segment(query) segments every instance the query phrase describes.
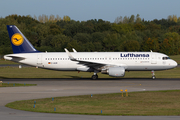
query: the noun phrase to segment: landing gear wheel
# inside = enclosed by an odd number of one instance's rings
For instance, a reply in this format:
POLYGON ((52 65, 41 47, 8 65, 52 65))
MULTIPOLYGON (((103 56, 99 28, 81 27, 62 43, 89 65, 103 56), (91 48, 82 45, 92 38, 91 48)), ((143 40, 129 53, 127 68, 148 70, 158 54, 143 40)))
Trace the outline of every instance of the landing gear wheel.
POLYGON ((92 75, 91 79, 92 78, 94 80, 98 79, 98 75, 92 75))
POLYGON ((151 71, 152 75, 152 78, 153 80, 156 79, 154 70, 151 71))

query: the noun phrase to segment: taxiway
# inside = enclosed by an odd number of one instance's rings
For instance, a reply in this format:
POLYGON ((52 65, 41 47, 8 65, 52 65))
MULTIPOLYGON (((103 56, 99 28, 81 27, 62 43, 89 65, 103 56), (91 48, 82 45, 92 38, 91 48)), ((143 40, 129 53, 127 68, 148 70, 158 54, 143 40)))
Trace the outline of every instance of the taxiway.
POLYGON ((55 97, 66 96, 85 95, 109 93, 118 93, 121 89, 125 90, 126 88, 129 92, 134 91, 146 91, 161 90, 165 90, 180 89, 180 79, 158 79, 154 80, 148 79, 128 79, 125 78, 121 79, 102 79, 98 80, 82 79, 0 79, 5 83, 9 82, 10 83, 16 83, 37 84, 37 86, 25 87, 12 87, 0 88, 0 117, 2 120, 6 119, 7 120, 25 120, 23 119, 30 120, 47 120, 51 119, 54 120, 59 119, 72 120, 92 120, 97 119, 102 120, 100 119, 107 120, 112 119, 117 120, 121 119, 122 120, 127 120, 131 119, 136 120, 145 120, 143 119, 149 120, 153 119, 160 120, 171 120, 169 119, 179 120, 180 118, 179 116, 107 116, 85 115, 77 115, 61 114, 39 113, 23 111, 6 108, 5 105, 10 102, 21 100, 44 98, 55 97))

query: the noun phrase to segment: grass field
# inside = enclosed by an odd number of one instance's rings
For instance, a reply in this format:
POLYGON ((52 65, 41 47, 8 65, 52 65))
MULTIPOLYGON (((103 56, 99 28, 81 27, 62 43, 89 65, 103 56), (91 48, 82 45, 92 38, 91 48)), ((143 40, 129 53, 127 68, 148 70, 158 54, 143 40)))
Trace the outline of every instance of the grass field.
POLYGON ((8 107, 16 109, 37 112, 54 113, 75 114, 82 114, 99 115, 124 115, 129 116, 127 115, 135 116, 139 115, 148 116, 155 116, 159 115, 164 116, 170 116, 174 115, 179 116, 180 114, 180 90, 173 90, 169 91, 165 91, 147 92, 135 92, 129 93, 129 97, 125 97, 125 93, 123 98, 121 95, 121 93, 107 94, 93 95, 93 97, 90 97, 90 95, 76 96, 66 97, 62 97, 54 98, 54 101, 52 101, 52 98, 41 99, 33 100, 19 101, 7 104, 6 107, 8 107), (34 101, 36 101, 35 109, 34 107, 33 109, 34 104, 34 101), (55 107, 56 111, 53 111, 55 107), (102 114, 101 114, 101 110, 102 110, 102 114))
POLYGON ((10 64, 20 64, 15 62, 14 62, 2 59, 0 59, 0 65, 3 64, 7 65, 10 64))
POLYGON ((170 56, 170 58, 174 60, 179 64, 180 64, 180 55, 173 55, 175 56, 170 56))
POLYGON ((27 86, 36 86, 36 84, 26 84, 12 83, 0 83, 0 87, 14 87, 27 86))

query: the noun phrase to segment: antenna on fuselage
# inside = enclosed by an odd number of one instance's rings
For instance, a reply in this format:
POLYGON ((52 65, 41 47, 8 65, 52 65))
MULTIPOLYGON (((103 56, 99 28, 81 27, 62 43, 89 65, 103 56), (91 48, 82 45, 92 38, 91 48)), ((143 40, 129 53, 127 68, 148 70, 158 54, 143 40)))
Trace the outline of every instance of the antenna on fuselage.
POLYGON ((153 52, 151 49, 150 52, 153 52))

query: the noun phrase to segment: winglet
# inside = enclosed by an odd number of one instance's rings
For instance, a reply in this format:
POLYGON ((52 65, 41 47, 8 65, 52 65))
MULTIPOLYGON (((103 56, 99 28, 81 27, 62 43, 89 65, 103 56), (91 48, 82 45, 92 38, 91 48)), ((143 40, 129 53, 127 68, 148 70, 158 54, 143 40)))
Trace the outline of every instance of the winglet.
POLYGON ((65 47, 64 50, 65 50, 67 54, 70 59, 70 60, 75 61, 77 60, 70 54, 70 53, 65 47))
POLYGON ((73 48, 72 47, 73 52, 77 53, 77 51, 73 48))

